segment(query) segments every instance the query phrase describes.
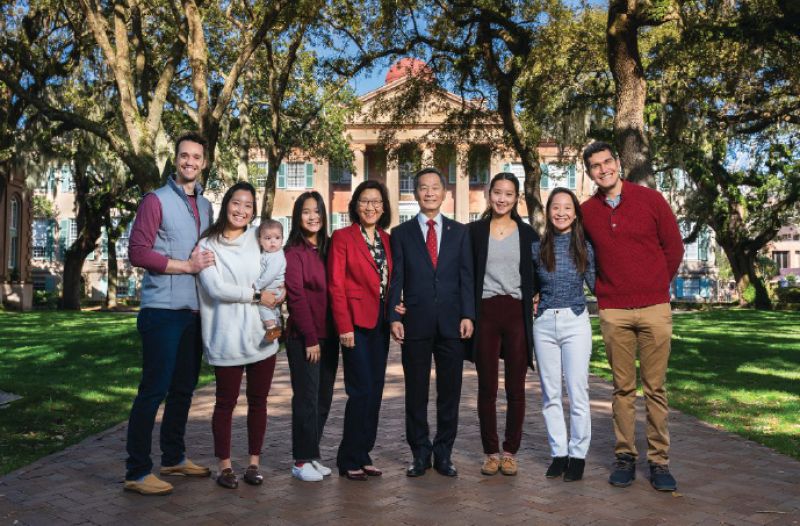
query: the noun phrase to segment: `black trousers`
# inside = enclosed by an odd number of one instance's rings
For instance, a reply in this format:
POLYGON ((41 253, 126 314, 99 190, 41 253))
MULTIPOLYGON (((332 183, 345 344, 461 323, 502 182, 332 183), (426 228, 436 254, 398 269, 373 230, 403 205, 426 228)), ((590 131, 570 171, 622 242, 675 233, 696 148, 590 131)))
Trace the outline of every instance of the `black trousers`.
POLYGON ((380 306, 378 323, 374 329, 355 328, 355 347, 342 349, 345 388, 348 398, 345 410, 343 434, 337 456, 337 465, 340 471, 356 470, 366 465, 372 465, 372 460, 369 454, 375 445, 386 370, 389 342, 389 331, 383 315, 383 305, 380 306))
POLYGON ((292 400, 292 447, 294 460, 303 462, 320 459, 319 445, 331 406, 333 391, 338 364, 339 343, 337 338, 319 339, 321 354, 319 363, 310 363, 306 358, 306 346, 302 339, 287 338, 286 349, 290 370, 290 375, 293 393, 292 400))
POLYGON ((447 339, 438 337, 429 339, 406 340, 402 348, 402 363, 404 371, 405 385, 406 436, 414 458, 428 459, 433 452, 436 462, 449 461, 457 431, 464 356, 463 342, 459 339, 447 339), (431 363, 432 356, 435 362, 437 396, 436 400, 437 414, 437 426, 435 438, 431 444, 427 416, 431 363))

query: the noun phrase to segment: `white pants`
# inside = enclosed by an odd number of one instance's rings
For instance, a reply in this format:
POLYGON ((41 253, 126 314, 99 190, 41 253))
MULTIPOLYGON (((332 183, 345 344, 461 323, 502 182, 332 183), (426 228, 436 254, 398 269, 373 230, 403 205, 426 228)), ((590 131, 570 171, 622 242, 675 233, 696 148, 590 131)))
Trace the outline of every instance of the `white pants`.
POLYGON ((552 457, 566 456, 581 459, 586 458, 591 438, 591 424, 588 388, 588 369, 592 348, 592 334, 587 310, 576 316, 570 308, 548 309, 535 319, 533 327, 534 347, 541 384, 543 401, 543 411, 552 457), (568 444, 562 401, 562 371, 566 383, 570 409, 570 436, 568 444))

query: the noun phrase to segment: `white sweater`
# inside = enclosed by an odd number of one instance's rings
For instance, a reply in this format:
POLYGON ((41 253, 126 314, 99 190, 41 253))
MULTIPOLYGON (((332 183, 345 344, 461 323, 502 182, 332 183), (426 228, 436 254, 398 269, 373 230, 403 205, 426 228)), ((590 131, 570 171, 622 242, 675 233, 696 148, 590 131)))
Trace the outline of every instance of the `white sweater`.
POLYGON ((253 302, 254 284, 260 273, 260 250, 254 226, 232 241, 221 237, 215 239, 203 238, 199 244, 202 249, 211 249, 215 255, 215 265, 205 269, 198 274, 201 323, 204 353, 208 363, 215 366, 243 365, 260 361, 277 353, 278 341, 267 344, 263 343, 264 329, 258 313, 257 305, 253 302))

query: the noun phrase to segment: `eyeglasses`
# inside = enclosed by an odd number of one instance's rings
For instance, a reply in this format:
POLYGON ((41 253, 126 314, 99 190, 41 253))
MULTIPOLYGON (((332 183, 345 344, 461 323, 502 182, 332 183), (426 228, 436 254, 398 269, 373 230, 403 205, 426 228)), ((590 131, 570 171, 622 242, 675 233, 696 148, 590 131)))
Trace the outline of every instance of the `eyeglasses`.
POLYGON ((383 204, 383 200, 363 200, 359 199, 358 202, 360 206, 364 208, 368 208, 371 204, 375 209, 380 208, 381 208, 383 204))

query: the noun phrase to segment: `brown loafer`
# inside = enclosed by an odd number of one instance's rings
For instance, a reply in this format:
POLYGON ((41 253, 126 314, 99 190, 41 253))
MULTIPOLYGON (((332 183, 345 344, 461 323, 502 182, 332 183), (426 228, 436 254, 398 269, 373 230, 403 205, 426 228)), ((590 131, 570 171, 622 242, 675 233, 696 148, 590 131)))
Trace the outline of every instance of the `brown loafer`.
POLYGON ((348 470, 346 471, 340 472, 340 476, 343 476, 349 480, 358 481, 367 481, 368 479, 367 473, 363 470, 358 470, 352 471, 348 470))
POLYGON ((243 478, 244 481, 249 484, 254 486, 262 484, 264 479, 259 471, 259 467, 255 465, 250 465, 245 471, 243 478))
POLYGON ((382 471, 374 466, 364 466, 363 465, 362 470, 367 476, 374 477, 378 477, 382 476, 382 471))
POLYGON ((217 484, 227 489, 234 489, 238 488, 238 479, 234 472, 233 472, 232 468, 226 468, 218 475, 216 480, 217 484))
POLYGON ((481 468, 481 473, 484 475, 491 476, 496 475, 500 468, 500 459, 495 456, 487 456, 481 468))
POLYGON ((210 470, 208 467, 197 465, 186 457, 181 463, 173 466, 162 466, 160 470, 160 474, 165 476, 170 475, 176 476, 199 477, 206 477, 210 476, 210 470))

